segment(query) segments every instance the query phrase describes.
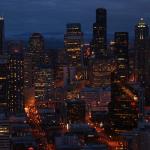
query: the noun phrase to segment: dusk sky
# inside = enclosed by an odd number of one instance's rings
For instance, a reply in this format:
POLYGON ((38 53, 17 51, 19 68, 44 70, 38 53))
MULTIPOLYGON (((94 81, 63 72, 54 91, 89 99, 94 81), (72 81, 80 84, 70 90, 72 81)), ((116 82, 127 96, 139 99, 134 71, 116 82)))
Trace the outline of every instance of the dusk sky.
POLYGON ((3 15, 5 17, 6 31, 7 36, 18 35, 26 33, 37 32, 47 33, 52 34, 59 34, 57 33, 63 34, 64 32, 66 23, 73 22, 79 22, 82 24, 82 28, 84 32, 88 33, 92 32, 92 25, 95 20, 95 12, 96 8, 101 7, 105 7, 108 11, 108 33, 112 33, 115 31, 131 31, 134 29, 134 25, 140 17, 144 17, 147 23, 150 23, 150 0, 0 0, 0 15, 3 15))

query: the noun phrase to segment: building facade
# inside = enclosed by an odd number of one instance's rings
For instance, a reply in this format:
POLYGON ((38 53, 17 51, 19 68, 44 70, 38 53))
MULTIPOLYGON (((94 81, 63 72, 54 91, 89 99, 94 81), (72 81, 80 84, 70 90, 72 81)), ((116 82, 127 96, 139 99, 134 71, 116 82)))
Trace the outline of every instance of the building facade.
POLYGON ((92 43, 95 54, 96 59, 97 58, 100 58, 104 56, 107 56, 107 10, 103 8, 98 8, 96 11, 96 21, 93 25, 93 39, 92 43))
POLYGON ((67 57, 67 61, 68 65, 73 66, 80 66, 81 64, 81 53, 82 53, 81 51, 83 43, 83 34, 81 30, 81 24, 77 23, 70 23, 72 24, 67 24, 67 28, 66 32, 64 36, 64 44, 67 57))
POLYGON ((115 56, 116 68, 116 72, 118 80, 125 82, 128 81, 129 71, 129 63, 128 48, 128 42, 129 38, 128 37, 128 33, 126 32, 116 32, 115 35, 114 39, 115 38, 114 42, 115 40, 115 52, 114 50, 115 56))
POLYGON ((12 113, 20 113, 24 112, 24 70, 23 72, 24 66, 24 58, 22 53, 18 50, 14 49, 10 55, 10 57, 8 61, 8 96, 8 102, 9 112, 12 113))

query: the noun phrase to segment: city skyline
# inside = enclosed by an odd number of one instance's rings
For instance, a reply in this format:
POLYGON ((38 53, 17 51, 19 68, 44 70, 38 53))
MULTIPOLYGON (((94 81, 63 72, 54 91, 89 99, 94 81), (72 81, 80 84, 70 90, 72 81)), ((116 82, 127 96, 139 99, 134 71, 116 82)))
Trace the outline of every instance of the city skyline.
POLYGON ((150 46, 150 31, 148 13, 150 2, 144 0, 144 4, 139 0, 130 0, 130 5, 126 5, 129 0, 122 2, 115 0, 108 2, 108 0, 95 1, 85 0, 76 1, 70 0, 21 0, 5 0, 0 7, 0 146, 0 150, 100 150, 150 150, 150 46), (1 13, 6 9, 7 15, 1 13))
POLYGON ((10 0, 5 1, 3 0, 0 6, 0 15, 5 16, 5 25, 6 37, 14 37, 15 35, 22 36, 29 33, 34 32, 41 32, 41 33, 58 37, 64 33, 66 24, 72 22, 79 22, 82 24, 83 32, 88 35, 92 33, 92 24, 95 19, 95 9, 98 7, 105 7, 108 11, 108 34, 112 34, 116 31, 123 31, 130 32, 130 36, 133 36, 134 25, 138 22, 139 18, 143 17, 148 24, 150 22, 148 10, 150 9, 150 2, 147 0, 142 1, 136 0, 136 6, 135 4, 135 0, 130 1, 130 5, 129 5, 129 0, 125 1, 121 1, 115 0, 111 1, 101 0, 103 1, 94 0, 94 3, 90 1, 80 0, 82 1, 75 1, 71 0, 69 1, 51 0, 52 1, 46 0, 42 1, 36 0, 28 1, 30 0, 24 0, 20 2, 17 0, 10 1, 10 0))

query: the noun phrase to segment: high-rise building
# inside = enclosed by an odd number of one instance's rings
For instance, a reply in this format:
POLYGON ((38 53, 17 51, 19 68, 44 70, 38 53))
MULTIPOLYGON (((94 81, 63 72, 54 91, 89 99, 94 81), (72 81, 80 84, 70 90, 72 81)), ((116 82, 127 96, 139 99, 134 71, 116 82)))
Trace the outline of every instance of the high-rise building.
POLYGON ((145 53, 145 66, 144 71, 145 69, 144 78, 145 82, 144 86, 145 90, 145 104, 146 106, 150 106, 150 97, 149 99, 150 95, 150 91, 149 93, 150 89, 150 37, 147 41, 145 53))
POLYGON ((34 73, 35 73, 33 69, 32 58, 32 57, 31 53, 28 52, 24 54, 24 70, 23 68, 24 72, 24 100, 27 102, 30 98, 31 100, 32 95, 34 98, 35 93, 34 95, 34 77, 35 77, 34 73))
POLYGON ((93 24, 93 38, 92 42, 93 48, 95 52, 95 57, 98 58, 102 58, 103 56, 107 56, 107 10, 103 8, 98 8, 96 11, 96 23, 93 24))
POLYGON ((38 65, 43 62, 44 48, 44 40, 43 36, 39 33, 33 33, 29 40, 29 53, 31 53, 32 57, 33 70, 37 65, 38 65))
POLYGON ((128 33, 126 32, 116 32, 115 35, 115 52, 114 50, 115 55, 116 67, 116 72, 118 80, 123 81, 123 82, 128 80, 129 70, 129 63, 128 48, 128 33))
POLYGON ((55 80, 55 87, 66 87, 68 83, 68 69, 67 65, 59 64, 57 64, 55 68, 55 78, 54 76, 55 80))
POLYGON ((150 105, 149 96, 150 83, 149 80, 149 71, 150 61, 149 63, 150 56, 150 52, 149 37, 149 28, 148 24, 146 24, 143 18, 141 18, 138 23, 139 24, 135 25, 135 47, 136 57, 135 61, 136 65, 136 70, 138 77, 138 81, 144 85, 145 91, 145 105, 148 106, 150 105))
MULTIPOLYGON (((44 58, 44 40, 43 36, 39 33, 33 33, 30 38, 29 40, 28 47, 28 51, 25 56, 24 70, 25 80, 25 87, 28 87, 26 88, 25 88, 25 92, 27 92, 29 88, 35 87, 34 86, 36 78, 36 72, 38 71, 38 67, 40 64, 44 64, 45 63, 44 58)), ((34 92, 33 93, 35 94, 35 91, 33 90, 34 92)))
POLYGON ((24 88, 27 89, 34 87, 33 86, 33 70, 32 57, 31 53, 26 53, 24 56, 24 88))
POLYGON ((136 68, 138 76, 138 80, 142 82, 144 81, 144 78, 146 70, 145 71, 146 63, 146 56, 147 58, 146 54, 147 56, 146 51, 146 42, 149 36, 149 28, 147 24, 145 22, 143 18, 142 17, 136 26, 135 24, 135 43, 136 59, 136 68))
POLYGON ((52 94, 52 90, 54 87, 54 76, 53 69, 49 68, 51 67, 47 65, 40 65, 37 69, 35 73, 35 80, 34 84, 35 92, 35 99, 40 101, 49 100, 50 100, 52 94))
POLYGON ((4 54, 3 53, 4 47, 4 18, 0 16, 0 55, 4 54))
POLYGON ((128 84, 129 67, 128 44, 128 33, 126 32, 116 32, 115 35, 115 43, 113 52, 115 57, 116 69, 112 72, 111 79, 111 101, 109 105, 108 123, 106 126, 106 131, 115 132, 117 133, 131 130, 136 127, 137 127, 138 115, 138 107, 139 99, 138 95, 136 91, 132 86, 128 84))
POLYGON ((5 56, 0 56, 0 111, 6 112, 7 111, 7 107, 8 103, 7 99, 8 83, 7 75, 8 73, 8 65, 7 67, 8 63, 7 58, 3 57, 5 56))
POLYGON ((83 34, 81 30, 81 25, 78 23, 69 23, 71 24, 67 24, 67 28, 66 32, 64 36, 64 44, 67 57, 67 59, 68 65, 73 66, 80 66, 81 64, 81 51, 83 43, 83 34))
POLYGON ((119 82, 116 79, 115 74, 112 74, 112 78, 111 93, 111 101, 109 105, 109 115, 108 127, 110 127, 105 130, 107 131, 116 132, 116 133, 120 132, 129 131, 137 127, 138 117, 138 108, 139 98, 137 93, 134 88, 130 85, 119 82))
POLYGON ((22 113, 24 110, 24 89, 23 91, 24 83, 24 70, 23 72, 24 64, 24 59, 23 54, 22 54, 20 49, 14 49, 12 47, 12 53, 11 51, 10 57, 8 61, 8 96, 8 102, 9 112, 12 113, 22 113))

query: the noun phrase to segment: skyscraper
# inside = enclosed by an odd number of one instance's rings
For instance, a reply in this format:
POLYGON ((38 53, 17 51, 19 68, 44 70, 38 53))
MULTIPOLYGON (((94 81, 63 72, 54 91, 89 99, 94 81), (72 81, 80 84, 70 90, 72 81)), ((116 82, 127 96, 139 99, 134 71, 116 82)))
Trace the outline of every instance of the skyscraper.
POLYGON ((27 52, 31 53, 32 57, 32 63, 34 68, 41 63, 42 63, 43 59, 44 51, 44 40, 43 36, 39 33, 33 33, 29 40, 29 51, 27 52))
POLYGON ((145 93, 145 104, 146 106, 150 106, 150 91, 149 93, 150 89, 150 37, 147 41, 145 53, 145 62, 144 75, 145 85, 144 83, 145 93))
POLYGON ((22 54, 20 49, 12 48, 12 49, 9 60, 8 61, 8 96, 8 102, 9 112, 12 113, 22 113, 24 110, 24 89, 23 91, 24 83, 24 75, 23 77, 24 71, 23 73, 24 63, 23 54, 22 54))
POLYGON ((117 76, 116 76, 118 80, 123 81, 127 81, 129 72, 129 65, 128 50, 128 33, 126 32, 116 32, 115 35, 115 52, 114 50, 115 55, 116 59, 115 57, 116 65, 116 72, 117 76))
POLYGON ((4 47, 4 18, 0 16, 0 55, 4 54, 3 53, 4 47))
POLYGON ((96 23, 93 24, 93 38, 92 42, 93 48, 95 52, 95 56, 96 58, 100 58, 104 56, 107 56, 107 13, 106 9, 102 8, 98 8, 96 11, 96 23))
POLYGON ((65 49, 67 56, 67 61, 70 66, 80 66, 81 64, 81 50, 83 43, 83 34, 81 30, 81 25, 78 23, 69 23, 71 24, 67 24, 67 30, 64 36, 64 43, 65 49))
POLYGON ((141 81, 143 82, 145 74, 146 60, 147 55, 146 52, 146 42, 148 38, 149 34, 149 28, 147 24, 145 22, 143 18, 142 17, 136 26, 135 24, 135 43, 136 59, 136 69, 138 74, 138 78, 140 82, 141 81))
POLYGON ((25 75, 25 87, 26 85, 31 87, 34 86, 35 80, 35 73, 38 69, 38 67, 39 65, 44 63, 44 37, 39 33, 33 33, 30 38, 29 40, 28 47, 28 52, 26 53, 25 62, 25 69, 24 67, 25 75))
POLYGON ((136 59, 135 57, 136 70, 138 77, 138 81, 144 85, 145 93, 145 105, 148 106, 150 105, 149 96, 149 91, 150 87, 149 80, 149 67, 150 62, 149 61, 150 57, 149 38, 149 28, 148 24, 146 24, 143 18, 141 18, 138 23, 139 24, 135 25, 135 45, 136 59))
POLYGON ((128 33, 126 32, 116 32, 114 37, 115 45, 114 54, 115 58, 116 68, 114 72, 112 72, 111 79, 111 101, 109 105, 109 115, 108 128, 105 130, 117 133, 131 130, 137 126, 138 114, 137 110, 138 106, 139 99, 137 93, 132 86, 128 84, 129 68, 128 48, 128 33))
POLYGON ((110 127, 106 129, 107 131, 116 132, 114 133, 129 131, 137 127, 138 117, 138 107, 139 99, 138 95, 136 91, 131 85, 122 83, 117 81, 114 73, 112 73, 112 77, 111 92, 111 101, 109 105, 109 115, 108 127, 110 127))
POLYGON ((48 65, 40 65, 37 69, 35 73, 35 81, 34 85, 35 91, 35 99, 40 101, 49 100, 51 99, 52 91, 52 90, 54 87, 54 73, 52 68, 48 65))
POLYGON ((32 57, 31 53, 26 53, 24 56, 24 85, 25 91, 27 89, 28 91, 28 89, 33 87, 33 73, 34 71, 33 70, 32 57))
POLYGON ((8 63, 7 58, 6 58, 2 56, 0 56, 0 113, 1 111, 3 112, 5 111, 6 113, 8 104, 7 98, 8 84, 8 80, 7 76, 8 72, 8 65, 7 67, 8 63))

